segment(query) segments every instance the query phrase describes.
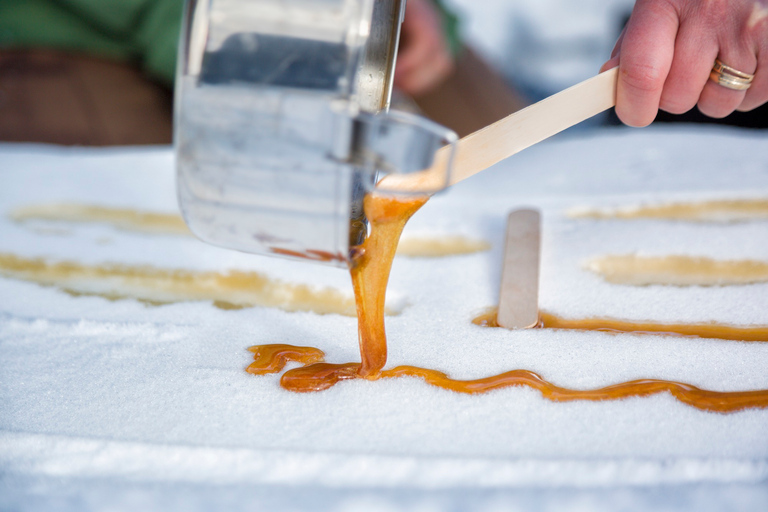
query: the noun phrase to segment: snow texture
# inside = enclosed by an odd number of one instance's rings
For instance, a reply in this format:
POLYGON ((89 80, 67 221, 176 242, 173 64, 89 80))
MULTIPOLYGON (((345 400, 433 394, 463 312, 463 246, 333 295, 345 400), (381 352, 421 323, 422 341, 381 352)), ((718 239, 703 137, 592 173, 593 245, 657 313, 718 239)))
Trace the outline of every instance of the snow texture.
MULTIPOLYGON (((699 411, 664 395, 611 402, 550 403, 532 389, 514 388, 471 397, 433 388, 416 379, 345 382, 323 393, 298 395, 280 389, 277 376, 256 377, 243 372, 252 355, 245 349, 254 344, 281 343, 318 346, 332 362, 358 361, 355 319, 257 308, 224 312, 203 301, 152 307, 133 301, 74 296, 28 282, 0 279, 0 509, 101 509, 118 497, 130 508, 213 510, 257 508, 335 510, 515 510, 535 503, 538 510, 718 509, 758 509, 768 504, 768 410, 749 410, 727 415, 699 411)), ((436 259, 395 259, 390 291, 407 305, 401 315, 387 319, 391 366, 408 363, 442 370, 458 378, 478 378, 517 368, 531 369, 563 387, 591 388, 644 377, 677 380, 714 390, 768 389, 768 344, 552 330, 510 331, 471 325, 473 315, 496 303, 506 213, 519 206, 537 206, 544 214, 541 308, 566 317, 602 316, 655 321, 717 321, 741 325, 768 324, 768 284, 709 288, 629 287, 608 284, 580 267, 584 259, 609 253, 678 254, 768 260, 768 222, 711 225, 651 220, 624 221, 567 218, 566 211, 577 206, 620 207, 647 202, 768 197, 768 138, 755 132, 698 128, 629 130, 618 128, 583 132, 542 143, 460 184, 431 200, 406 228, 409 235, 461 234, 491 241, 491 252, 436 259)), ((176 210, 173 158, 171 149, 70 149, 31 145, 1 145, 0 154, 0 252, 88 263, 142 263, 169 268, 258 271, 286 280, 351 290, 348 275, 340 269, 242 254, 212 247, 190 238, 124 232, 105 226, 37 223, 60 230, 38 231, 10 222, 5 213, 28 204, 61 201, 171 212, 176 210)))

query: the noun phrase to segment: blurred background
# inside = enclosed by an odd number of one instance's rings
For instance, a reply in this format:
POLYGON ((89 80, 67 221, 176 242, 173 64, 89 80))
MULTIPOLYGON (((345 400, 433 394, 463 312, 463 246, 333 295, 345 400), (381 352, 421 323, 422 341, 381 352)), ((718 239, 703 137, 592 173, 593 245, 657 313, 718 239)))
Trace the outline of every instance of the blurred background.
MULTIPOLYGON (((0 140, 82 145, 167 144, 172 140, 172 93, 176 48, 184 0, 1 0, 0 5, 0 140)), ((414 91, 404 86, 395 94, 395 103, 402 108, 417 110, 465 135, 522 107, 596 74, 610 52, 633 7, 632 0, 414 0, 410 3, 429 2, 439 20, 452 66, 425 90, 414 91)), ((747 114, 738 113, 718 122, 756 128, 768 126, 768 110, 764 107, 747 114)), ((711 122, 694 110, 682 116, 659 115, 657 122, 711 122)), ((608 113, 584 124, 580 129, 619 122, 608 113)))
MULTIPOLYGON (((506 80, 534 102, 594 75, 608 58, 634 6, 634 0, 445 0, 462 16, 462 35, 469 44, 478 48, 494 66, 502 72, 506 80)), ((720 124, 751 128, 768 128, 768 107, 765 105, 749 113, 736 112, 724 119, 715 120, 702 115, 695 109, 679 116, 660 112, 655 122, 687 122, 720 124)), ((587 124, 620 124, 617 117, 611 112, 587 124)))

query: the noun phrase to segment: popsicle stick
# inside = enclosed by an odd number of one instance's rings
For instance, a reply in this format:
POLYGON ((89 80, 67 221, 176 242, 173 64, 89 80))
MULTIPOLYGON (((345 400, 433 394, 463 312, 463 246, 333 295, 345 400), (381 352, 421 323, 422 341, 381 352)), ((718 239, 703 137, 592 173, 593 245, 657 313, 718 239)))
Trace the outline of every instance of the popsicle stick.
POLYGON ((524 209, 511 212, 508 219, 497 321, 500 326, 510 329, 522 329, 535 327, 539 322, 538 295, 539 283, 541 216, 537 210, 524 209))
MULTIPOLYGON (((543 140, 610 108, 615 105, 618 68, 613 68, 502 119, 457 141, 453 172, 448 185, 455 184, 543 140)), ((444 171, 449 153, 443 148, 437 152, 433 166, 428 170, 413 174, 389 175, 381 183, 382 187, 392 191, 414 192, 440 189, 444 183, 444 171)))

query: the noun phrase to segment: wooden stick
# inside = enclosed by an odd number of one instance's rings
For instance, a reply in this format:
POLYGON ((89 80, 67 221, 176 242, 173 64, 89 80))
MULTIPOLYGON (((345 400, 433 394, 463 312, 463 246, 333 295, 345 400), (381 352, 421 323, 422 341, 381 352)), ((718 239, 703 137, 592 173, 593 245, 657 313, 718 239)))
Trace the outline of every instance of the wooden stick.
POLYGON ((511 329, 522 329, 536 327, 539 322, 538 295, 539 285, 541 217, 537 210, 525 209, 511 212, 508 221, 497 320, 499 326, 511 329))
MULTIPOLYGON (((448 184, 453 185, 515 154, 524 149, 610 108, 615 105, 618 68, 613 68, 502 119, 459 140, 457 144, 453 170, 448 184)), ((446 147, 436 153, 434 164, 430 169, 418 173, 386 176, 379 184, 381 188, 390 191, 417 192, 440 190, 445 184, 444 172, 449 154, 446 147)))

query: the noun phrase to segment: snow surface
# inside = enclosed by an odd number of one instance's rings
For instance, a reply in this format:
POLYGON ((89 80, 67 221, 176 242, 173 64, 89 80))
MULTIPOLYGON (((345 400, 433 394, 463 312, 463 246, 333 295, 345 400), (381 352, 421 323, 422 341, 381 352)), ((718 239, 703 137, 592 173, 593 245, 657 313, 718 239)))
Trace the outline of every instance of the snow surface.
MULTIPOLYGON (((112 302, 96 297, 75 297, 27 282, 0 278, 0 509, 49 510, 127 509, 164 510, 178 506, 195 510, 269 509, 358 510, 536 510, 759 509, 768 505, 768 410, 749 410, 728 415, 698 411, 664 395, 611 402, 551 403, 530 389, 506 389, 479 396, 465 396, 430 387, 415 379, 345 382, 321 394, 295 395, 279 389, 277 376, 254 377, 243 371, 252 356, 245 348, 254 344, 283 343, 318 346, 335 362, 359 360, 354 318, 258 308, 223 312, 205 301, 152 307, 130 300, 112 302)), ((613 129, 583 132, 542 143, 462 183, 429 202, 407 228, 409 235, 461 234, 488 239, 494 246, 490 252, 437 259, 396 259, 390 291, 408 304, 401 315, 387 319, 391 365, 410 364, 441 369, 458 378, 481 377, 516 368, 531 369, 563 387, 590 388, 643 377, 679 380, 713 390, 768 389, 768 344, 549 330, 515 331, 479 328, 469 323, 475 314, 496 303, 506 213, 519 206, 539 206, 544 216, 541 304, 544 309, 567 317, 601 316, 664 321, 716 321, 740 324, 768 324, 768 284, 716 288, 626 287, 608 284, 580 267, 583 259, 608 253, 677 254, 768 260, 768 222, 712 226, 679 222, 570 219, 565 212, 576 206, 627 206, 645 202, 768 197, 768 138, 759 132, 707 128, 613 129)), ((144 263, 162 267, 211 270, 254 269, 282 279, 350 290, 349 277, 340 269, 253 256, 219 249, 188 238, 124 232, 105 226, 67 225, 67 232, 37 232, 11 222, 5 215, 14 207, 56 200, 171 212, 176 210, 172 150, 168 149, 84 149, 29 145, 0 145, 0 252, 88 263, 144 263)))

